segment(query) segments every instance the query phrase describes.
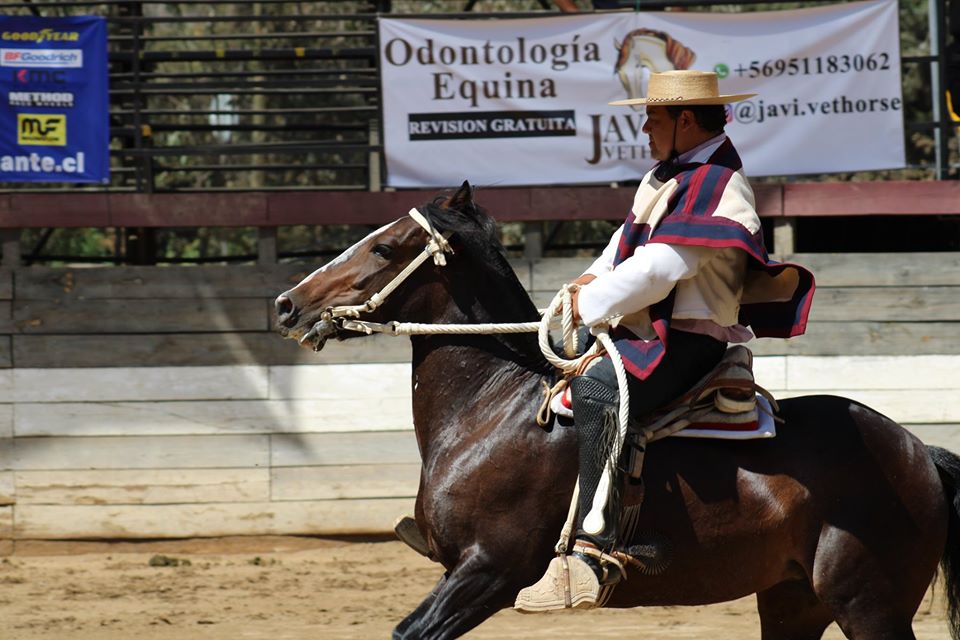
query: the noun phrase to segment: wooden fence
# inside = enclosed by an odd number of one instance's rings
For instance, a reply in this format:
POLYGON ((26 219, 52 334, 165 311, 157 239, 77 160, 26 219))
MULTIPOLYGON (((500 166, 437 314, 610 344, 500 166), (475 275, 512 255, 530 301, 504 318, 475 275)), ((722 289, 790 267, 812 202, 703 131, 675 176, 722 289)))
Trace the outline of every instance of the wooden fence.
MULTIPOLYGON (((387 532, 395 516, 411 511, 420 469, 409 406, 409 343, 403 338, 376 337, 331 344, 318 356, 270 332, 272 299, 315 265, 224 267, 23 268, 0 271, 0 505, 0 552, 9 552, 17 539, 157 538, 262 534, 332 535, 387 532)), ((781 396, 825 392, 854 397, 909 425, 928 441, 960 447, 960 408, 954 401, 960 388, 960 254, 792 255, 815 270, 819 285, 807 335, 791 340, 755 341, 759 381, 781 396)), ((581 258, 516 262, 517 275, 540 304, 586 265, 581 258)))

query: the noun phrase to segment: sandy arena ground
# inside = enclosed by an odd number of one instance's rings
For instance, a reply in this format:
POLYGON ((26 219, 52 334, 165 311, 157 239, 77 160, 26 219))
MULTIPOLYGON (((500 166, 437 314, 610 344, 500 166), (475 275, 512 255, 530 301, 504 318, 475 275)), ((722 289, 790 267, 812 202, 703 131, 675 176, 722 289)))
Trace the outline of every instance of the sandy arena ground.
MULTIPOLYGON (((4 640, 302 640, 388 638, 392 627, 424 597, 441 573, 438 568, 397 542, 358 543, 296 538, 262 538, 130 544, 58 543, 21 545, 14 556, 0 560, 0 637, 4 640)), ((536 638, 621 638, 740 640, 759 637, 759 625, 752 598, 706 607, 676 607, 526 615, 503 611, 465 637, 479 639, 536 638)), ((942 602, 928 596, 913 624, 919 639, 948 639, 942 602)), ((835 640, 843 637, 834 626, 825 637, 835 640)))

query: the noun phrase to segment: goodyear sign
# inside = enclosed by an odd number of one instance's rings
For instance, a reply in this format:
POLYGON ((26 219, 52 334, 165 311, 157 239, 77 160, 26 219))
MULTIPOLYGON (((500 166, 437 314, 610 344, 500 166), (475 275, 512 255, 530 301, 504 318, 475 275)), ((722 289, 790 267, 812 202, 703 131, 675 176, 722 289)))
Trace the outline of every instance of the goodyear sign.
POLYGON ((109 119, 106 24, 104 18, 91 16, 48 18, 17 16, 0 16, 0 182, 86 182, 109 183, 109 119))

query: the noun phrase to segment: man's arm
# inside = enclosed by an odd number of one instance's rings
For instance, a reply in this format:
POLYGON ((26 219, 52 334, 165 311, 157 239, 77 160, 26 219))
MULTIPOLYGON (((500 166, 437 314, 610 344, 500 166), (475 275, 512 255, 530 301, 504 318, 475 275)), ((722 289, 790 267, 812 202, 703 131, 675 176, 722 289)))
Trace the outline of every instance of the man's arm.
MULTIPOLYGON (((613 261, 618 248, 623 229, 623 224, 613 235, 601 254, 584 273, 571 283, 582 286, 590 283, 603 273, 607 273, 613 270, 613 261)), ((577 298, 579 291, 575 291, 572 296, 572 304, 575 321, 580 322, 577 298)))
POLYGON ((652 243, 637 248, 633 255, 611 271, 597 276, 583 283, 581 288, 574 296, 574 314, 580 318, 584 324, 591 326, 603 320, 639 311, 665 298, 673 289, 679 281, 693 277, 704 263, 708 261, 716 254, 716 250, 707 247, 681 246, 658 243, 652 243))

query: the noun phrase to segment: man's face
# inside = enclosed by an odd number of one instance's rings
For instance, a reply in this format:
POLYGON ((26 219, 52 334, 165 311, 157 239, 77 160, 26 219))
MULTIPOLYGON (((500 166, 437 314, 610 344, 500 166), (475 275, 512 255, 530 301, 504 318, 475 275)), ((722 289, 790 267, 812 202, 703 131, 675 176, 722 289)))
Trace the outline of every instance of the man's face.
POLYGON ((660 162, 668 159, 673 148, 676 122, 670 115, 666 108, 662 106, 648 106, 646 110, 647 117, 641 130, 649 136, 649 144, 652 157, 660 162))

